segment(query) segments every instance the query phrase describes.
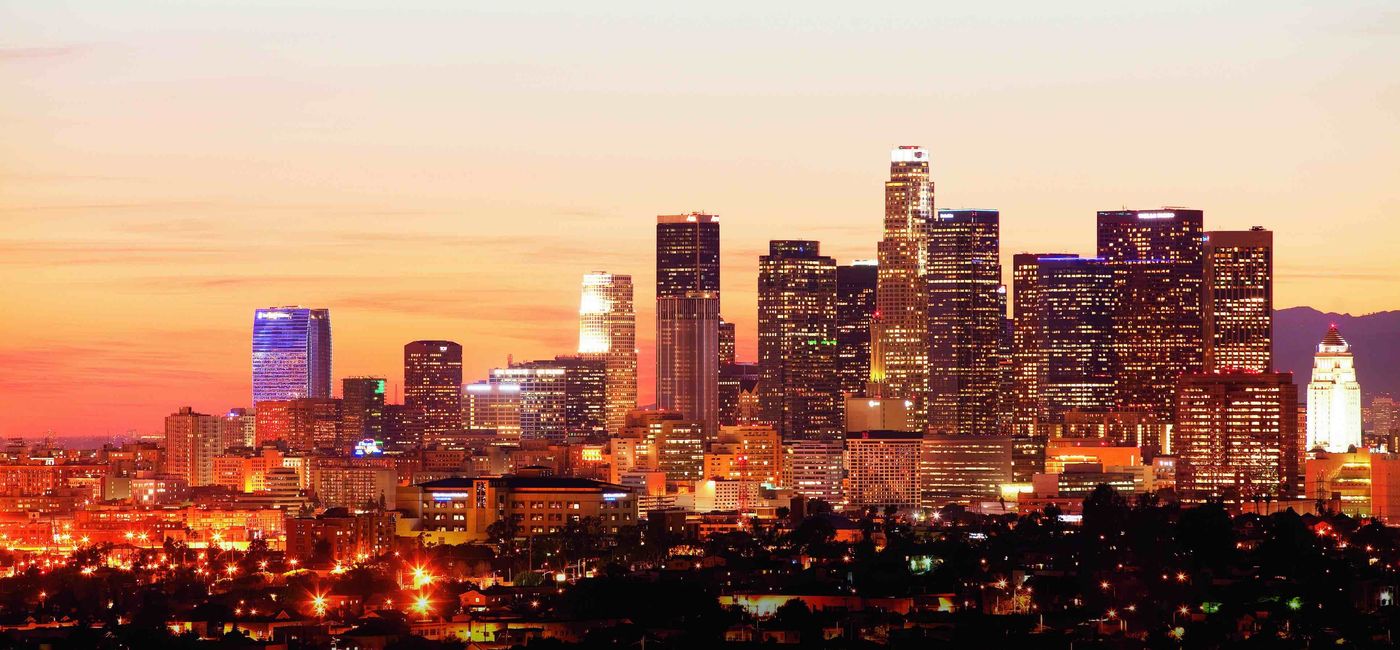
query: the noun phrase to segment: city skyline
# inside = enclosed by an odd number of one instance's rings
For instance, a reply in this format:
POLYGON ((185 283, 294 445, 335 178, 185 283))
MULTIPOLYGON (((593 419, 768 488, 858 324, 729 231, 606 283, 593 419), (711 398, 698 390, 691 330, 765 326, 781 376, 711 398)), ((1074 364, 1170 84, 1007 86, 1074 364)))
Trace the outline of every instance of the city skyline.
POLYGON ((448 339, 465 343, 464 375, 470 382, 514 358, 549 358, 573 347, 578 275, 599 268, 635 277, 641 402, 649 403, 655 316, 648 222, 658 214, 700 210, 724 215, 724 318, 738 325, 739 358, 755 360, 757 258, 770 239, 814 239, 840 264, 876 257, 887 149, 910 141, 928 147, 941 207, 985 207, 1001 211, 1003 284, 1015 253, 1051 250, 1093 255, 1093 213, 1118 207, 1186 205, 1206 211, 1210 229, 1239 230, 1262 224, 1276 233, 1275 304, 1356 313, 1396 309, 1389 182, 1396 165, 1392 69, 1357 63, 1394 60, 1393 21, 1374 3, 1351 3, 1321 19, 1304 3, 1275 5, 1266 13, 1202 3, 1216 41, 1193 51, 1151 47, 1130 35, 1202 28, 1202 16, 1160 8, 1154 14, 1107 6, 1078 23, 1050 7, 1022 6, 1015 16, 987 19, 956 10, 906 12, 900 25, 869 17, 847 24, 823 8, 758 40, 733 18, 754 9, 720 5, 684 21, 633 17, 614 27, 608 8, 582 8, 540 26, 517 14, 462 12, 429 32, 481 38, 423 40, 417 48, 392 40, 357 54, 320 37, 325 29, 365 44, 402 19, 422 29, 424 9, 388 19, 368 9, 328 19, 288 18, 269 39, 263 17, 212 7, 173 10, 85 8, 92 20, 67 20, 67 11, 46 6, 6 8, 12 35, 0 53, 13 154, 0 161, 8 298, 26 307, 5 321, 0 353, 17 384, 0 399, 0 435, 155 433, 175 403, 213 414, 247 402, 246 323, 249 309, 278 303, 325 307, 336 312, 336 376, 387 376, 393 401, 402 398, 400 346, 415 339, 448 339), (641 25, 671 38, 706 30, 743 38, 719 62, 633 34, 621 43, 658 46, 645 64, 582 35, 641 25), (988 36, 1017 42, 1019 55, 963 62, 957 49, 988 36), (852 46, 856 58, 838 61, 808 43, 815 32, 852 46), (577 118, 544 107, 511 117, 518 105, 545 106, 562 97, 576 98, 577 118), (923 91, 895 85, 915 64, 929 71, 923 91), (476 82, 454 91, 432 81, 444 72, 476 82), (549 47, 528 46, 527 27, 552 36, 549 47), (1132 55, 1105 61, 1100 47, 1125 49, 1132 55), (679 74, 659 81, 652 65, 669 65, 679 74), (216 21, 226 29, 207 43, 205 26, 216 21), (936 28, 940 38, 900 39, 936 28), (790 51, 817 56, 799 65, 790 51), (1099 45, 1067 49, 1067 39, 1099 45))

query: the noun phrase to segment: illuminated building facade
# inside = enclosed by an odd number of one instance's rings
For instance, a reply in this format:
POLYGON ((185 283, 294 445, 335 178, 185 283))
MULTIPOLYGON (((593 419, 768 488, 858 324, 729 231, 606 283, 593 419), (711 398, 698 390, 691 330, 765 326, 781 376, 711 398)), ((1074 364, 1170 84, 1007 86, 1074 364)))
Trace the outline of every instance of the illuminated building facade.
POLYGON ((1307 423, 1306 446, 1308 450, 1319 448, 1332 452, 1345 452, 1352 448, 1361 449, 1363 445, 1361 419, 1361 390, 1357 380, 1353 352, 1334 324, 1317 347, 1310 382, 1307 389, 1307 423))
POLYGON ((818 241, 770 241, 769 254, 760 257, 758 296, 759 391, 761 419, 775 427, 785 437, 831 437, 841 433, 839 383, 835 373, 837 276, 834 258, 820 255, 818 241))
POLYGON ((494 432, 497 439, 503 441, 519 441, 521 437, 521 392, 519 383, 502 379, 498 381, 487 380, 479 381, 464 386, 464 397, 465 421, 469 431, 479 432, 486 431, 494 432))
POLYGON ((348 441, 356 441, 364 439, 384 440, 384 412, 386 385, 386 379, 378 377, 347 377, 342 380, 343 421, 342 428, 344 438, 348 441))
POLYGON ((760 375, 758 363, 733 363, 720 366, 718 385, 718 417, 721 426, 758 423, 759 419, 757 403, 757 392, 760 375), (741 409, 741 403, 746 407, 741 409))
POLYGON ((1272 371, 1273 315, 1273 233, 1260 226, 1247 231, 1215 231, 1206 233, 1204 247, 1203 308, 1205 371, 1247 370, 1257 372, 1272 371))
POLYGON ((657 297, 684 297, 693 291, 710 292, 718 296, 720 289, 720 225, 718 216, 692 212, 688 214, 658 216, 656 233, 657 297))
POLYGON ((720 371, 723 372, 726 366, 736 364, 737 333, 735 323, 725 321, 721 316, 718 328, 719 354, 720 371))
POLYGON ((1354 452, 1329 452, 1323 451, 1310 453, 1305 461, 1305 488, 1303 498, 1323 503, 1326 509, 1353 517, 1374 517, 1390 527, 1400 524, 1400 455, 1393 453, 1382 453, 1366 449, 1359 449, 1354 452))
POLYGON ((928 352, 926 415, 928 432, 946 435, 993 435, 997 433, 997 399, 1000 387, 999 350, 1003 311, 999 254, 999 213, 994 210, 938 210, 928 229, 929 252, 926 260, 928 352))
POLYGON ((255 441, 255 416, 253 410, 242 408, 232 408, 221 419, 220 427, 221 433, 220 450, 238 447, 251 447, 255 441))
POLYGON ((891 431, 867 431, 849 434, 845 440, 845 466, 847 470, 846 493, 847 505, 852 508, 893 507, 903 510, 910 510, 920 505, 919 473, 923 437, 920 433, 891 431))
MULTIPOLYGON (((490 382, 497 386, 498 398, 508 395, 511 385, 518 388, 518 419, 521 440, 547 440, 553 442, 579 441, 604 436, 607 431, 607 387, 606 360, 576 356, 561 356, 551 360, 541 360, 518 363, 508 368, 492 369, 490 382)), ((509 418, 503 408, 498 416, 509 418)))
POLYGON ((686 419, 703 422, 708 436, 712 438, 718 426, 718 386, 721 351, 719 342, 720 304, 720 229, 718 216, 694 212, 687 214, 658 216, 656 234, 657 300, 656 357, 656 405, 658 409, 679 411, 686 419))
POLYGON ((783 440, 783 465, 782 486, 792 489, 797 495, 810 499, 819 499, 837 507, 844 502, 845 440, 796 440, 783 440))
POLYGON ((1119 295, 1114 325, 1118 406, 1121 410, 1145 411, 1165 421, 1172 420, 1177 379, 1183 374, 1200 372, 1203 365, 1202 281, 1203 269, 1203 213, 1199 210, 1164 208, 1156 210, 1100 211, 1097 216, 1097 255, 1113 268, 1119 295))
POLYGON ((213 483, 213 460, 222 450, 221 423, 219 417, 197 413, 190 407, 181 407, 177 413, 167 416, 165 420, 166 472, 185 479, 190 486, 209 485, 213 483))
POLYGON ((503 519, 513 521, 517 538, 524 539, 562 532, 570 523, 589 518, 598 520, 605 534, 616 535, 622 527, 638 525, 638 510, 636 496, 626 487, 583 478, 522 476, 507 476, 491 478, 450 478, 418 484, 417 497, 409 512, 419 519, 419 538, 426 544, 455 544, 486 541, 488 526, 503 519))
POLYGON ((844 399, 844 431, 848 433, 875 430, 909 431, 907 400, 875 397, 850 396, 844 399))
POLYGON ((319 399, 305 398, 285 401, 270 401, 261 403, 256 413, 256 434, 258 447, 269 442, 284 441, 290 450, 303 452, 340 449, 346 442, 341 433, 342 413, 342 401, 338 399, 319 399))
POLYGON ((1073 258, 1071 254, 1039 254, 1021 253, 1013 256, 1013 307, 1015 323, 1013 337, 1012 363, 1013 389, 1011 394, 1012 432, 1018 435, 1031 435, 1035 430, 1035 426, 1043 417, 1041 409, 1040 388, 1045 372, 1045 355, 1043 346, 1044 326, 1043 308, 1039 295, 1040 259, 1073 258))
POLYGON ((930 178, 927 150, 916 146, 902 146, 891 152, 890 178, 885 184, 885 213, 882 239, 878 245, 878 277, 872 343, 871 380, 880 396, 910 400, 910 425, 921 432, 927 423, 925 399, 928 386, 928 329, 927 268, 929 227, 934 215, 934 184, 930 178))
POLYGON ((339 562, 349 562, 361 557, 376 557, 392 550, 395 539, 395 514, 381 511, 354 513, 343 507, 329 509, 315 517, 288 516, 285 521, 287 558, 306 562, 316 559, 339 562), (326 553, 324 558, 317 558, 318 548, 326 553))
POLYGON ((878 281, 878 266, 876 260, 856 260, 852 264, 837 266, 836 329, 836 372, 841 392, 848 395, 864 395, 870 380, 872 321, 876 308, 876 292, 878 281))
POLYGON ((1200 502, 1210 498, 1222 498, 1232 502, 1267 496, 1278 497, 1296 494, 1300 457, 1296 439, 1297 391, 1290 373, 1217 372, 1185 375, 1180 378, 1177 399, 1177 419, 1173 434, 1173 449, 1177 458, 1177 492, 1187 502, 1200 502))
POLYGON ((712 442, 704 453, 704 466, 703 477, 707 479, 729 479, 777 487, 781 479, 783 451, 781 435, 772 427, 767 425, 721 426, 718 438, 712 442))
POLYGON ((692 292, 684 297, 659 297, 657 303, 656 404, 659 409, 680 412, 686 419, 703 423, 708 437, 712 437, 718 426, 718 359, 719 296, 713 292, 692 292))
POLYGON ((404 348, 404 403, 412 433, 410 438, 418 445, 454 444, 462 429, 461 387, 462 383, 462 347, 455 342, 439 340, 421 340, 406 344, 404 348))
POLYGON ((372 509, 379 506, 389 510, 396 508, 397 472, 390 458, 350 458, 328 457, 314 459, 310 469, 310 489, 323 506, 330 507, 342 506, 354 509, 372 509))
POLYGON ((949 503, 961 503, 966 504, 996 500, 1000 494, 1001 486, 1011 482, 1013 466, 1013 448, 1015 441, 1012 437, 998 436, 927 435, 924 439, 920 463, 921 503, 927 507, 940 507, 949 503))
POLYGON ((286 400, 305 397, 328 398, 331 394, 331 336, 329 310, 294 307, 275 307, 255 309, 252 336, 252 383, 254 408, 260 402, 268 400, 286 400))
POLYGON ((634 310, 633 287, 631 276, 597 272, 584 275, 580 311, 580 334, 578 351, 581 357, 601 359, 604 363, 606 377, 605 400, 605 426, 608 433, 616 433, 624 426, 627 412, 636 407, 637 387, 636 315, 634 310))
POLYGON ((1111 411, 1116 404, 1114 324, 1117 302, 1113 270, 1097 259, 1041 257, 1038 262, 1039 276, 1036 285, 1040 356, 1038 366, 1043 369, 1038 392, 1038 421, 1060 422, 1068 410, 1111 411))

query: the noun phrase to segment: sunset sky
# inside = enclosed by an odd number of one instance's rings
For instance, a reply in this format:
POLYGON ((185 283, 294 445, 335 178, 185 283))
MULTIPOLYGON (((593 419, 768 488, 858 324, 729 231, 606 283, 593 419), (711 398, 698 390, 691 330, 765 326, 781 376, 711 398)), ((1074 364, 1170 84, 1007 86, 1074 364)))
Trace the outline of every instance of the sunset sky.
POLYGON ((771 238, 815 238, 841 262, 875 256, 889 148, 914 143, 930 148, 939 206, 1000 208, 1004 257, 1023 251, 1092 251, 1095 210, 1173 205, 1204 209, 1209 230, 1264 225, 1276 231, 1277 304, 1358 313, 1400 308, 1400 12, 1392 1, 782 3, 736 2, 27 2, 0 0, 0 268, 4 315, 0 320, 0 436, 71 435, 158 431, 163 416, 184 404, 209 413, 249 404, 249 329, 254 307, 293 304, 332 309, 335 377, 376 373, 400 382, 403 343, 427 337, 461 341, 469 382, 496 365, 574 350, 580 276, 593 269, 632 274, 636 280, 643 401, 652 394, 654 215, 701 210, 722 215, 723 314, 739 325, 740 357, 754 359, 756 259, 771 238))

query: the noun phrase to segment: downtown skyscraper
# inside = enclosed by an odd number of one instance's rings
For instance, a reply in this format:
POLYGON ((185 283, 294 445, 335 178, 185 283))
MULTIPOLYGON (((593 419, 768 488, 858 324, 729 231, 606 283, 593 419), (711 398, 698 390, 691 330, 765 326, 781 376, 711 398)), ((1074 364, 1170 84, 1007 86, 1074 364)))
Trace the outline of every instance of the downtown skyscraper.
POLYGON ((837 342, 836 335, 837 269, 833 258, 820 255, 819 242, 811 241, 779 240, 770 242, 769 254, 760 257, 758 292, 759 395, 761 419, 787 438, 826 438, 838 436, 842 430, 839 380, 835 373, 837 342))
POLYGON ((1115 378, 1114 317, 1117 310, 1117 296, 1114 271, 1099 259, 1072 257, 1039 257, 1036 289, 1038 304, 1040 366, 1043 370, 1039 383, 1038 420, 1062 424, 1066 412, 1075 409, 1094 412, 1105 412, 1115 409, 1117 395, 1115 378))
POLYGON ((1097 216, 1097 255, 1113 268, 1119 299, 1114 320, 1118 410, 1143 412, 1169 423, 1175 411, 1175 393, 1178 377, 1202 370, 1204 351, 1202 313, 1203 239, 1201 210, 1164 208, 1156 210, 1100 211, 1097 216))
POLYGON ((462 390, 462 347, 455 342, 439 340, 421 340, 406 344, 404 348, 404 406, 408 416, 410 442, 422 445, 455 443, 463 429, 462 390))
POLYGON ((1361 390, 1357 378, 1354 357, 1350 345, 1341 335, 1337 327, 1333 324, 1317 347, 1310 382, 1307 387, 1306 450, 1321 449, 1331 452, 1346 452, 1349 448, 1363 448, 1361 390))
POLYGON ((939 210, 928 228, 929 250, 926 263, 928 348, 927 431, 945 435, 994 435, 997 431, 997 402, 1000 380, 998 364, 1003 312, 999 250, 999 213, 994 210, 939 210))
POLYGON ((891 152, 890 176, 885 185, 885 211, 883 237, 878 246, 878 275, 871 366, 871 381, 878 396, 909 401, 908 417, 912 430, 923 431, 927 422, 925 398, 928 388, 928 332, 927 265, 930 223, 934 212, 934 185, 930 178, 928 152, 918 146, 901 146, 891 152))
POLYGON ((1070 253, 1019 253, 1013 256, 1012 278, 1014 322, 1012 346, 1012 388, 1010 392, 1011 430, 1014 435, 1022 436, 1032 434, 1036 425, 1045 419, 1041 390, 1046 371, 1045 346, 1045 310, 1040 298, 1040 263, 1041 259, 1078 258, 1070 253))
POLYGON ((606 377, 605 402, 607 432, 617 434, 624 428, 627 412, 637 407, 637 370, 636 321, 632 276, 598 272, 584 275, 580 308, 580 322, 578 351, 581 357, 604 361, 606 377))
POLYGON ((331 336, 329 310, 290 306, 256 309, 252 329, 252 396, 254 405, 262 401, 304 398, 328 398, 331 394, 331 336))
POLYGON ((857 260, 849 265, 837 266, 836 339, 837 343, 836 373, 842 393, 850 395, 863 395, 870 380, 872 323, 876 307, 876 293, 878 281, 878 266, 874 260, 857 260))
POLYGON ((718 429, 718 386, 720 357, 719 334, 720 313, 719 218, 715 215, 691 213, 679 215, 662 215, 657 218, 656 259, 657 268, 656 399, 658 408, 680 412, 686 420, 701 422, 707 437, 713 437, 718 429))
POLYGON ((1244 370, 1256 372, 1272 371, 1273 312, 1273 233, 1260 226, 1246 231, 1214 231, 1206 233, 1204 245, 1203 308, 1205 369, 1209 371, 1244 370))
POLYGON ((347 377, 342 379, 343 421, 343 436, 352 443, 363 439, 384 440, 384 417, 385 397, 387 380, 380 377, 347 377))

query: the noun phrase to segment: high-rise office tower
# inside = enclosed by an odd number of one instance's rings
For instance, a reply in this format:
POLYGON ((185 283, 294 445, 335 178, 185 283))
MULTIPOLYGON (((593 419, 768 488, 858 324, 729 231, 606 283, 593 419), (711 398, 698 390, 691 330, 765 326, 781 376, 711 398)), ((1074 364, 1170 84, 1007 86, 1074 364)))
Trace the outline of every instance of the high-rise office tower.
POLYGON ((1114 271, 1099 259, 1070 257, 1040 257, 1038 261, 1039 276, 1036 285, 1038 299, 1042 377, 1039 392, 1039 419, 1062 423, 1064 413, 1073 409, 1100 412, 1113 410, 1116 404, 1115 355, 1113 329, 1117 300, 1114 271))
POLYGON ((1189 374, 1180 377, 1177 395, 1177 417, 1172 446, 1177 458, 1177 491, 1186 502, 1200 502, 1210 498, 1224 498, 1235 503, 1259 496, 1287 496, 1295 493, 1300 455, 1297 448, 1297 391, 1290 373, 1262 373, 1234 371, 1189 374))
POLYGON ((718 328, 719 354, 719 361, 722 372, 725 366, 736 364, 737 333, 735 323, 725 321, 721 316, 718 328))
POLYGON ((1013 401, 1015 385, 1013 357, 1014 341, 1014 321, 1009 315, 1009 304, 1008 287, 1003 284, 998 287, 998 308, 1000 326, 998 336, 996 365, 998 386, 996 400, 996 427, 999 434, 1010 435, 1013 431, 1013 401))
POLYGON ((658 216, 656 248, 657 280, 656 298, 671 297, 685 297, 690 291, 713 292, 717 299, 720 289, 720 241, 718 216, 692 212, 688 214, 658 216))
POLYGON ((465 385, 463 399, 465 422, 468 430, 480 432, 485 431, 493 432, 498 441, 518 442, 521 438, 521 389, 520 384, 507 381, 495 381, 488 379, 465 385))
POLYGON ((636 316, 633 305, 633 286, 630 276, 597 272, 584 275, 580 313, 580 335, 578 352, 584 357, 603 360, 606 371, 606 431, 616 434, 624 427, 627 412, 637 407, 637 384, 636 316))
POLYGON ((928 306, 926 277, 929 227, 934 211, 934 183, 930 180, 927 150, 916 146, 902 146, 891 152, 890 178, 885 184, 885 212, 883 237, 878 246, 878 280, 872 342, 871 380, 879 396, 909 400, 910 427, 922 431, 926 424, 925 396, 928 388, 928 306))
POLYGON ((222 452, 220 417, 197 413, 190 407, 181 407, 177 413, 167 416, 165 422, 165 438, 166 472, 186 479, 191 487, 213 484, 213 458, 222 452))
POLYGON ((416 444, 450 444, 456 441, 463 427, 461 399, 462 371, 462 347, 455 342, 439 340, 422 340, 406 344, 404 348, 404 405, 410 419, 411 437, 416 444))
POLYGON ((685 420, 701 422, 707 435, 712 437, 718 428, 718 342, 719 298, 715 292, 693 291, 683 297, 659 297, 657 303, 656 401, 658 409, 680 412, 685 420))
POLYGON ((293 307, 256 308, 253 324, 252 341, 252 381, 254 406, 264 400, 286 400, 305 397, 328 398, 331 394, 331 336, 329 310, 293 307))
POLYGON ((1361 393, 1356 373, 1353 354, 1347 341, 1341 335, 1334 324, 1317 347, 1310 382, 1307 388, 1307 415, 1306 442, 1307 450, 1318 448, 1331 452, 1346 452, 1350 447, 1363 448, 1361 409, 1361 393))
POLYGON ((346 440, 354 442, 365 439, 384 440, 384 414, 386 379, 378 377, 347 377, 342 380, 342 410, 343 416, 342 433, 346 440))
POLYGON ((997 432, 996 403, 999 387, 998 347, 1001 334, 1001 275, 999 257, 999 213, 994 210, 939 210, 928 228, 929 249, 926 268, 928 311, 928 376, 926 404, 928 432, 947 435, 993 435, 997 432))
POLYGON ((1272 232, 1259 226, 1246 231, 1215 231, 1206 233, 1204 245, 1203 312, 1206 371, 1242 369, 1257 372, 1269 372, 1273 368, 1272 357, 1273 285, 1272 232))
POLYGON ((1183 374, 1199 372, 1203 367, 1203 328, 1201 307, 1203 264, 1202 211, 1177 208, 1164 208, 1156 210, 1099 211, 1097 219, 1098 256, 1114 268, 1119 297, 1115 324, 1119 410, 1144 411, 1164 421, 1171 421, 1175 406, 1174 397, 1177 380, 1183 374))
POLYGON ((1044 320, 1038 285, 1040 273, 1039 259, 1072 258, 1072 254, 1053 253, 1045 254, 1021 253, 1013 256, 1013 309, 1014 322, 1012 360, 1013 389, 1011 395, 1012 433, 1021 436, 1034 434, 1036 424, 1042 419, 1040 389, 1045 373, 1045 356, 1043 346, 1044 320))
POLYGON ((513 385, 518 388, 518 420, 521 440, 548 440, 554 442, 578 442, 607 434, 606 381, 605 360, 582 357, 559 356, 554 359, 524 362, 491 371, 490 383, 503 387, 513 385))
POLYGON ((876 306, 876 292, 878 280, 878 268, 876 260, 855 260, 852 264, 837 266, 836 337, 837 341, 836 372, 842 392, 849 395, 863 395, 870 380, 872 321, 876 306))
POLYGON ((814 241, 778 240, 770 242, 769 255, 761 256, 758 283, 758 332, 760 376, 759 389, 761 418, 786 437, 834 437, 842 432, 839 382, 835 374, 837 273, 834 258, 820 255, 819 243, 814 241))
POLYGON ((712 438, 718 427, 718 407, 720 279, 720 240, 718 216, 693 212, 689 214, 657 216, 656 258, 657 272, 656 399, 658 408, 680 412, 686 420, 702 422, 707 436, 712 438))

